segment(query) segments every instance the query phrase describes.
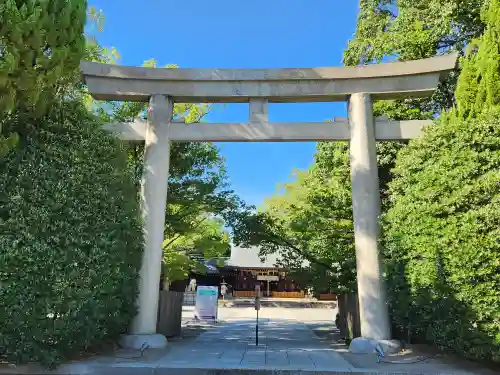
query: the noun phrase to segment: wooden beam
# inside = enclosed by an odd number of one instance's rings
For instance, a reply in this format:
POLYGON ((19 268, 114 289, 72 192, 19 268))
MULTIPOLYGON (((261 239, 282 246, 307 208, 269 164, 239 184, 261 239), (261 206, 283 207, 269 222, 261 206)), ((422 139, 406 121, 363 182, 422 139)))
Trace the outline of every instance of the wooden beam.
MULTIPOLYGON (((256 122, 250 123, 199 123, 189 124, 174 122, 164 126, 169 126, 169 139, 178 142, 278 142, 323 141, 344 141, 349 140, 349 125, 347 119, 338 118, 333 122, 309 122, 275 123, 256 122)), ((392 121, 376 119, 375 132, 377 140, 402 140, 416 138, 421 134, 423 127, 433 122, 426 120, 392 121)), ((138 120, 132 123, 105 124, 104 129, 113 132, 122 140, 132 140, 139 141, 144 140, 147 125, 145 121, 138 120)))

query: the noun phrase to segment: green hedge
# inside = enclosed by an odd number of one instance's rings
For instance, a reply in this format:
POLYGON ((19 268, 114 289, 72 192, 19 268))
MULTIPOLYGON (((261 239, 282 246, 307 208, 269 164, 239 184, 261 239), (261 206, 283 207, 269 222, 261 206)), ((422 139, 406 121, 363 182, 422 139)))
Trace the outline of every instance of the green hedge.
POLYGON ((136 312, 137 277, 141 259, 142 237, 135 189, 126 164, 126 155, 115 140, 100 130, 101 124, 78 103, 66 103, 52 108, 50 114, 36 122, 14 117, 3 120, 3 127, 18 129, 19 141, 17 148, 0 161, 0 302, 0 351, 9 361, 21 362, 34 361, 49 365, 74 356, 80 351, 118 337, 125 330, 136 312))
POLYGON ((428 129, 424 137, 413 142, 398 155, 394 181, 389 185, 393 203, 384 218, 385 245, 389 280, 389 298, 395 323, 404 330, 410 329, 415 336, 472 358, 500 361, 500 110, 495 110, 476 119, 463 120, 451 115, 443 116, 438 124, 428 129))

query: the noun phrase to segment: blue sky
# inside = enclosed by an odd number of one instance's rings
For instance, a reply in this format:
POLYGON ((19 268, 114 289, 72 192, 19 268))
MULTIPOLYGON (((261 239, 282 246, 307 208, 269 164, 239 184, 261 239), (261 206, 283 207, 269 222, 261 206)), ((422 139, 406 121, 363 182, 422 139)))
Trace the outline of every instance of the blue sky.
MULTIPOLYGON (((203 68, 261 68, 341 66, 343 50, 354 32, 356 23, 357 1, 323 0, 210 0, 89 0, 90 4, 102 9, 106 17, 104 31, 98 35, 99 42, 106 47, 116 47, 122 57, 121 65, 141 65, 146 59, 155 58, 160 66, 172 63, 180 67, 203 68)), ((219 145, 221 152, 226 159, 229 177, 235 191, 250 204, 260 204, 264 198, 274 193, 277 184, 289 181, 294 169, 306 169, 312 162, 315 149, 315 143, 224 143, 219 145)), ((305 103, 301 104, 269 104, 269 121, 323 121, 334 116, 346 116, 345 103, 305 103)), ((217 107, 206 119, 215 122, 247 121, 248 117, 248 104, 231 104, 217 107)))

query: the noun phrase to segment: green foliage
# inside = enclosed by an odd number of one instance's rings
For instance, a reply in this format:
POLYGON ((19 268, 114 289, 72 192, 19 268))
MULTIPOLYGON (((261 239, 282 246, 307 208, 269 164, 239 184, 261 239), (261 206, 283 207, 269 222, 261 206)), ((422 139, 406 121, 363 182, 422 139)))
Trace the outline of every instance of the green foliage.
MULTIPOLYGON (((240 201, 228 186, 224 160, 221 156, 218 148, 212 143, 185 142, 171 144, 168 196, 166 213, 165 234, 164 266, 167 284, 185 276, 200 263, 191 258, 196 254, 206 257, 218 257, 228 249, 228 238, 224 231, 214 235, 223 225, 219 220, 208 219, 209 215, 223 216, 240 207, 240 201), (187 243, 191 243, 192 247, 188 250, 187 243)), ((92 106, 105 122, 123 122, 132 121, 137 118, 147 119, 147 103, 129 102, 93 102, 92 106)), ((176 103, 174 107, 174 118, 183 120, 187 123, 200 122, 211 108, 206 104, 176 103)), ((127 146, 129 166, 133 169, 138 192, 142 173, 144 148, 143 144, 134 143, 127 146)), ((142 65, 149 67, 157 67, 157 62, 151 58, 142 65)), ((174 64, 167 68, 177 68, 174 64)))
POLYGON ((16 362, 36 361, 51 366, 84 350, 115 338, 126 330, 135 313, 135 301, 137 294, 137 277, 140 265, 142 248, 142 234, 137 205, 136 192, 125 154, 116 141, 101 130, 102 123, 77 102, 54 105, 48 114, 36 121, 12 114, 1 121, 5 129, 16 128, 20 137, 17 149, 0 160, 2 178, 0 182, 0 303, 0 349, 8 360, 16 362))
POLYGON ((176 251, 175 249, 165 249, 163 255, 163 263, 164 267, 163 272, 163 284, 164 290, 169 290, 171 283, 180 280, 184 280, 188 278, 191 272, 194 272, 198 274, 205 274, 205 268, 203 264, 183 252, 176 251))
POLYGON ((469 0, 463 1, 435 0, 361 0, 356 31, 354 37, 349 43, 343 59, 346 65, 366 64, 372 62, 379 62, 388 57, 405 61, 424 58, 433 56, 438 52, 453 50, 460 51, 474 38, 481 34, 484 26, 480 17, 482 6, 488 0, 469 0))
POLYGON ((205 273, 205 268, 199 260, 219 259, 230 255, 229 235, 224 229, 224 221, 220 219, 212 217, 206 213, 198 217, 189 230, 177 233, 172 237, 166 238, 163 245, 164 249, 164 276, 168 284, 177 280, 183 280, 187 278, 190 272, 205 273))
POLYGON ((469 54, 465 59, 463 69, 457 87, 457 105, 460 116, 464 118, 472 118, 491 108, 500 104, 500 4, 498 0, 490 0, 488 8, 483 12, 483 17, 486 27, 483 35, 479 39, 469 46, 469 54))
MULTIPOLYGON (((210 220, 206 221, 208 214, 217 215, 225 215, 228 211, 238 209, 239 201, 228 186, 224 160, 221 156, 217 147, 211 143, 184 142, 171 144, 168 193, 165 228, 166 245, 174 238, 176 245, 184 242, 177 240, 193 241, 199 246, 203 246, 203 252, 208 256, 217 244, 224 249, 227 244, 227 237, 213 237, 210 244, 209 240, 210 228, 206 225, 218 222, 210 220), (201 238, 207 240, 204 244, 201 238)), ((164 253, 164 265, 168 275, 168 283, 174 281, 196 267, 197 262, 189 258, 190 252, 201 248, 194 248, 186 252, 185 248, 181 249, 177 246, 166 246, 164 253)), ((102 115, 106 122, 129 121, 137 117, 145 116, 146 104, 142 103, 124 102, 126 103, 113 103, 113 111, 102 115)), ((137 192, 139 188, 143 165, 144 145, 136 143, 127 145, 128 160, 130 167, 133 169, 137 192)), ((204 105, 186 104, 175 104, 174 109, 174 117, 182 118, 187 122, 198 122, 208 112, 208 107, 204 105)))
POLYGON ((20 107, 27 109, 37 115, 43 114, 50 106, 56 94, 67 85, 69 79, 74 79, 84 53, 85 41, 83 32, 86 20, 87 1, 83 0, 24 0, 4 0, 0 6, 0 115, 11 112, 20 107))
POLYGON ((223 257, 230 255, 229 237, 228 233, 224 230, 224 221, 218 218, 212 217, 208 214, 204 214, 199 217, 197 222, 193 226, 190 232, 183 234, 178 234, 172 238, 166 238, 164 242, 164 248, 173 249, 179 252, 184 252, 194 256, 202 256, 208 259, 223 257))
POLYGON ((464 121, 452 114, 443 117, 438 126, 430 127, 423 138, 412 142, 398 155, 395 180, 390 183, 392 206, 384 217, 385 246, 389 273, 389 296, 395 322, 406 329, 410 324, 415 334, 439 345, 474 358, 500 360, 500 264, 500 184, 500 111, 497 110, 479 119, 464 121))
POLYGON ((346 143, 319 143, 314 165, 309 171, 296 171, 294 181, 280 186, 276 195, 266 200, 260 212, 249 210, 231 222, 234 230, 233 242, 247 246, 259 246, 262 255, 276 253, 280 255, 279 263, 293 272, 295 277, 305 285, 311 287, 317 291, 336 290, 353 290, 355 275, 354 262, 349 163, 346 143))
POLYGON ((1 159, 9 154, 17 146, 19 141, 19 137, 17 133, 12 133, 7 136, 0 135, 0 159, 1 159))
MULTIPOLYGON (((481 35, 484 29, 484 23, 480 16, 482 7, 488 1, 484 0, 468 0, 464 1, 443 0, 361 0, 356 32, 344 53, 344 64, 350 66, 361 64, 378 63, 384 61, 405 61, 426 58, 453 51, 461 53, 470 42, 481 35)), ((396 101, 389 101, 386 105, 391 111, 412 110, 412 115, 401 119, 429 118, 429 115, 437 115, 443 110, 450 109, 454 104, 454 95, 458 71, 454 71, 448 76, 431 98, 396 101), (415 111, 423 113, 417 117, 415 111)))
MULTIPOLYGON (((165 229, 167 237, 186 233, 201 214, 208 212, 219 214, 237 204, 232 192, 228 187, 224 160, 221 156, 217 147, 213 143, 185 142, 183 143, 172 143, 171 147, 167 212, 165 229)), ((94 102, 93 107, 103 121, 108 123, 133 121, 137 118, 147 119, 147 103, 133 102, 94 102)), ((183 120, 187 123, 199 122, 211 110, 207 104, 185 104, 179 103, 174 106, 174 118, 183 120)), ((134 172, 137 190, 139 190, 143 164, 144 144, 130 143, 127 149, 129 163, 134 172)), ((156 67, 156 61, 152 59, 144 62, 143 66, 156 67)))
MULTIPOLYGON (((301 285, 310 287, 317 291, 325 291, 348 292, 356 289, 355 276, 355 257, 353 239, 351 188, 348 143, 318 143, 313 166, 305 171, 296 171, 292 182, 279 186, 276 194, 266 200, 264 205, 258 213, 250 208, 227 218, 234 231, 233 241, 244 246, 259 246, 263 255, 273 253, 280 254, 280 265, 291 270, 295 278, 301 281, 301 285)), ((387 197, 387 184, 392 178, 391 170, 397 153, 404 145, 396 143, 378 142, 377 147, 380 187, 383 198, 387 197)))
MULTIPOLYGON (((90 28, 90 34, 83 34, 86 13, 99 32, 105 21, 103 13, 92 7, 86 9, 86 1, 38 1, 26 2, 9 0, 0 6, 0 91, 2 102, 0 122, 0 166, 3 178, 0 185, 0 301, 0 355, 14 362, 36 361, 50 366, 108 340, 112 340, 125 331, 136 312, 137 278, 141 260, 142 234, 137 208, 137 191, 142 168, 143 146, 122 143, 101 131, 103 121, 129 121, 146 114, 146 103, 100 103, 93 101, 78 80, 78 65, 82 57, 98 62, 117 63, 120 57, 115 48, 107 49, 99 45, 90 28), (12 60, 29 57, 21 47, 31 51, 34 60, 12 60), (99 119, 91 116, 84 106, 97 112, 99 119), (32 28, 20 34, 19 30, 26 26, 32 28), (23 25, 23 16, 32 17, 23 25), (68 13, 73 29, 69 31, 68 13), (18 39, 19 35, 36 39, 18 39)), ((224 163, 215 146, 208 144, 173 144, 166 233, 169 237, 181 232, 197 246, 204 245, 208 254, 226 251, 227 234, 218 232, 208 223, 198 228, 192 220, 207 212, 221 213, 236 206, 239 202, 226 185, 224 163)), ((191 123, 198 121, 210 110, 207 105, 181 104, 175 106, 175 116, 191 123)), ((182 263, 183 252, 173 254, 172 262, 182 263)), ((144 65, 156 66, 154 59, 144 65)))
POLYGON ((500 245, 500 117, 498 79, 500 71, 499 59, 500 1, 491 0, 484 9, 485 31, 465 61, 457 90, 457 109, 441 117, 437 125, 427 129, 424 137, 413 142, 398 155, 395 180, 389 185, 392 204, 384 219, 385 240, 389 283, 389 296, 395 323, 400 327, 443 347, 473 358, 500 361, 500 245))

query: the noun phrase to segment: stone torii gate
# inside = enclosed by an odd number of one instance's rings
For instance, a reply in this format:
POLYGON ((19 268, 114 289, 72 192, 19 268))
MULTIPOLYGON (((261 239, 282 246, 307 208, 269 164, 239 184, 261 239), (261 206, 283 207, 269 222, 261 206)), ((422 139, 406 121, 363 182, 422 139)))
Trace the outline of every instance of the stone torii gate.
POLYGON ((164 337, 156 333, 158 303, 170 152, 170 141, 210 141, 214 142, 249 141, 349 141, 352 184, 352 193, 359 304, 362 337, 379 341, 391 339, 385 288, 382 281, 380 253, 378 249, 380 202, 375 140, 404 140, 418 137, 422 129, 430 121, 389 121, 385 119, 374 119, 372 100, 430 96, 442 79, 455 67, 457 56, 452 54, 420 60, 353 67, 338 67, 295 69, 169 69, 120 66, 82 61, 81 67, 89 92, 96 99, 107 100, 150 101, 150 121, 116 124, 106 126, 124 140, 145 141, 144 169, 141 188, 141 207, 144 223, 144 250, 139 284, 138 313, 124 341, 124 346, 140 348, 145 342, 151 347, 163 347, 168 343, 164 337), (313 122, 269 123, 268 118, 268 103, 312 102, 327 102, 348 100, 348 119, 336 118, 334 122, 313 122), (173 121, 173 106, 175 102, 182 103, 249 103, 249 121, 245 123, 204 123, 186 124, 173 121))

